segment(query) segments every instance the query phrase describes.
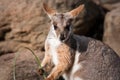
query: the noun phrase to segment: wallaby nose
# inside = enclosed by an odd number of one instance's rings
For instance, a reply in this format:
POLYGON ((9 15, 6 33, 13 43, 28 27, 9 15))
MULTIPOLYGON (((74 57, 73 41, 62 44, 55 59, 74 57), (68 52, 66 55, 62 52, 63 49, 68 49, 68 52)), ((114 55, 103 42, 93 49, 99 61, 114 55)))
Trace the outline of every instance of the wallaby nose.
POLYGON ((61 33, 60 38, 61 41, 65 40, 65 38, 64 34, 62 34, 61 33))

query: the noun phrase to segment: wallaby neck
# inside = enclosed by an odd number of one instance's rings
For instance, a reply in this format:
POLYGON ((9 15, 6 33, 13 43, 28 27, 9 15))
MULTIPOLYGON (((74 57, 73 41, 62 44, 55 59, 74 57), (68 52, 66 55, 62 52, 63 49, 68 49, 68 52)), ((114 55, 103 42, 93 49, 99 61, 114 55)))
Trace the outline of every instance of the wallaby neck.
POLYGON ((75 39, 73 34, 72 33, 69 37, 64 43, 70 47, 71 49, 76 50, 77 48, 77 41, 75 39))

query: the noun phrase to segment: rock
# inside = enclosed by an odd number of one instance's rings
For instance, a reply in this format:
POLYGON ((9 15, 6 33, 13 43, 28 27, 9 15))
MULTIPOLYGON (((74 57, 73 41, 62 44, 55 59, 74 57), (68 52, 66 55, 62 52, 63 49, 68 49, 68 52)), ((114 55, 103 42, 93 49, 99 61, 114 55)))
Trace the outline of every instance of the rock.
POLYGON ((47 34, 46 34, 48 30, 48 25, 49 20, 46 20, 46 16, 45 18, 43 12, 41 5, 41 0, 18 0, 5 0, 7 1, 1 0, 0 3, 0 35, 0 40, 5 40, 1 42, 0 43, 0 54, 10 52, 14 52, 18 50, 19 50, 20 46, 26 47, 24 46, 31 47, 33 49, 39 49, 43 48, 44 41, 47 34), (10 44, 10 46, 7 45, 10 44))
POLYGON ((3 55, 4 54, 16 52, 20 49, 26 47, 32 48, 32 45, 27 43, 23 43, 13 40, 10 40, 6 41, 1 41, 0 44, 0 55, 3 55))
POLYGON ((6 40, 5 39, 6 32, 7 33, 11 31, 10 24, 9 14, 6 12, 6 9, 4 5, 0 2, 0 16, 1 14, 0 19, 0 41, 6 40))
MULTIPOLYGON (((0 69, 0 80, 13 80, 13 71, 15 68, 16 73, 15 71, 16 75, 15 73, 16 80, 43 80, 43 77, 38 75, 37 72, 38 66, 36 62, 35 63, 35 59, 34 57, 30 51, 24 49, 20 49, 22 50, 16 53, 9 54, 8 54, 0 56, 0 66, 1 64, 0 69), (16 57, 16 66, 14 69, 14 65, 13 61, 14 63, 15 54, 17 55, 18 53, 19 55, 20 56, 16 57)), ((38 53, 38 51, 34 51, 37 56, 39 56, 40 59, 42 59, 43 53, 39 51, 38 53)))
POLYGON ((117 8, 120 7, 120 0, 91 0, 94 2, 98 5, 99 5, 108 10, 112 10, 117 8))
POLYGON ((104 34, 103 41, 107 44, 112 48, 120 55, 120 8, 117 8, 117 9, 110 11, 112 12, 107 13, 106 17, 105 18, 104 30, 104 34))
POLYGON ((120 7, 120 2, 112 4, 104 4, 103 7, 108 10, 113 10, 120 7))
POLYGON ((0 55, 2 55, 8 53, 12 53, 16 51, 18 47, 17 48, 18 44, 18 43, 14 41, 4 41, 0 42, 0 55))

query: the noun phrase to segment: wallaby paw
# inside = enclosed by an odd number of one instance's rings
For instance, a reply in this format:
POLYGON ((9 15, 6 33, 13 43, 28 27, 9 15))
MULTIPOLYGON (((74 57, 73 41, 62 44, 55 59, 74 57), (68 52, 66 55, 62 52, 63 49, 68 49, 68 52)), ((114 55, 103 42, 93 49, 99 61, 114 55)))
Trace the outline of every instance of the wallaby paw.
POLYGON ((51 77, 49 77, 44 80, 55 80, 51 77))
POLYGON ((48 78, 44 79, 47 80, 52 80, 54 79, 48 78))
POLYGON ((39 75, 43 75, 45 71, 43 70, 45 69, 40 68, 42 69, 38 69, 37 72, 39 75))

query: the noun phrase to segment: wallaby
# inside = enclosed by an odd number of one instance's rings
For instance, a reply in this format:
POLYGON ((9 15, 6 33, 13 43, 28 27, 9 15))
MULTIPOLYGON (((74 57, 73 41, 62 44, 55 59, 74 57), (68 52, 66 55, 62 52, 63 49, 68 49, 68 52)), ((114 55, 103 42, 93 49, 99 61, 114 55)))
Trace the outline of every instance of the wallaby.
POLYGON ((45 12, 47 13, 51 20, 51 24, 49 33, 45 42, 45 56, 41 64, 43 68, 44 67, 50 62, 51 62, 55 65, 54 66, 51 72, 46 79, 47 80, 55 80, 61 76, 66 80, 120 80, 120 59, 118 55, 109 47, 105 44, 97 40, 90 38, 73 34, 72 27, 72 20, 77 17, 78 14, 83 10, 84 6, 85 5, 81 5, 75 9, 72 10, 72 11, 64 13, 59 13, 55 10, 51 8, 44 3, 43 6, 45 12))

